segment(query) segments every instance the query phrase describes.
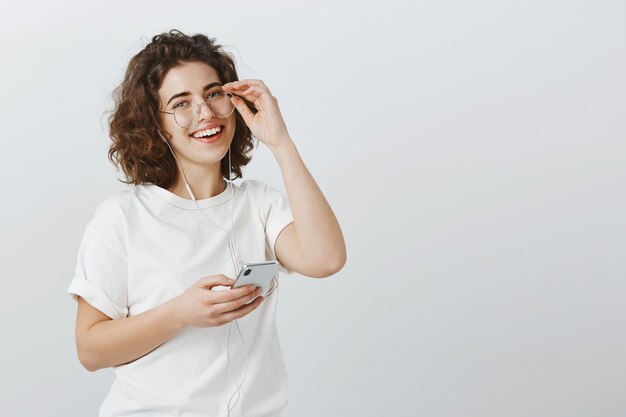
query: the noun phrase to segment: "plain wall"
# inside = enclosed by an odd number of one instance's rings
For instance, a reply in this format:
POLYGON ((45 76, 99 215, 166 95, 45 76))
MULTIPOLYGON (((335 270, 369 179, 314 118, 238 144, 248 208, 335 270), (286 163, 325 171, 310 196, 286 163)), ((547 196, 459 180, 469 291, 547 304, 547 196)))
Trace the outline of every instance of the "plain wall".
MULTIPOLYGON (((73 275, 80 238, 98 203, 125 187, 106 155, 108 142, 105 112, 111 108, 111 91, 121 80, 129 59, 155 34, 174 28, 215 37, 236 54, 241 78, 262 79, 276 96, 293 140, 341 223, 348 247, 348 265, 334 277, 317 281, 297 274, 281 277, 278 327, 290 380, 286 417, 348 416, 523 417, 623 416, 626 412, 626 336, 624 331, 626 278, 626 161, 626 4, 621 1, 459 1, 423 2, 319 1, 309 5, 290 2, 129 1, 85 2, 4 2, 0 8, 2 153, 2 308, 1 415, 14 416, 95 416, 113 380, 111 369, 88 373, 77 360, 74 336, 76 305, 65 292, 73 275)), ((244 174, 284 189, 279 167, 262 143, 244 174)))

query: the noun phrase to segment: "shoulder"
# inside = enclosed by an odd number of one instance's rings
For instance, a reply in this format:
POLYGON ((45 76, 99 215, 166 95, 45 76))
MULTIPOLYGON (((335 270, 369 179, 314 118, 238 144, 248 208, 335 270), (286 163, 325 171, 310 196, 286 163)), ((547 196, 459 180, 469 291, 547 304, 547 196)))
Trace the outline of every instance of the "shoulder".
POLYGON ((263 181, 257 180, 244 180, 239 187, 240 191, 243 195, 251 195, 261 208, 262 211, 267 211, 268 207, 273 205, 280 204, 287 200, 287 196, 285 192, 279 189, 274 187, 263 181))
POLYGON ((125 248, 125 237, 128 223, 137 201, 137 187, 133 186, 108 197, 101 201, 97 206, 87 226, 97 232, 100 236, 111 244, 121 249, 125 248))
POLYGON ((263 198, 269 194, 284 194, 284 192, 277 188, 263 181, 257 180, 244 180, 239 187, 243 192, 247 193, 256 194, 263 198))
POLYGON ((114 220, 120 220, 131 208, 136 197, 136 188, 132 187, 111 195, 100 202, 96 208, 90 224, 97 225, 103 222, 107 223, 114 220))
POLYGON ((248 194, 252 194, 263 195, 269 187, 265 182, 258 180, 249 179, 242 181, 239 187, 242 193, 248 194))
POLYGON ((262 206, 264 201, 265 195, 270 187, 265 182, 258 180, 245 180, 241 182, 238 188, 239 192, 242 196, 247 198, 253 201, 256 205, 262 206))

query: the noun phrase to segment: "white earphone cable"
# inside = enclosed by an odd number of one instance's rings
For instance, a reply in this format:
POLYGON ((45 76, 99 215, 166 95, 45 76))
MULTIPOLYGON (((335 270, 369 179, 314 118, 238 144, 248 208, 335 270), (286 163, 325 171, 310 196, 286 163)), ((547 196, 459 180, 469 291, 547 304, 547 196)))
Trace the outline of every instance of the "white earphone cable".
MULTIPOLYGON (((234 320, 239 335, 242 341, 244 348, 246 360, 244 375, 240 384, 234 375, 230 365, 230 340, 231 328, 233 321, 229 322, 227 341, 227 361, 229 372, 237 387, 235 391, 229 399, 227 416, 230 417, 231 412, 239 401, 241 396, 240 392, 247 376, 249 357, 246 344, 238 324, 237 319, 234 320), (234 395, 238 395, 236 401, 231 405, 234 395)), ((228 152, 229 160, 229 176, 227 184, 231 191, 231 226, 229 231, 230 235, 230 239, 228 243, 235 274, 237 274, 241 266, 238 254, 238 248, 235 242, 234 235, 234 218, 235 194, 232 182, 232 173, 231 152, 230 147, 228 152)), ((187 192, 196 205, 197 210, 207 221, 221 230, 225 231, 223 228, 218 226, 208 219, 200 208, 194 195, 187 181, 181 164, 169 143, 159 131, 164 142, 166 143, 175 159, 182 175, 187 192)), ((267 295, 271 294, 274 288, 273 286, 267 295)))

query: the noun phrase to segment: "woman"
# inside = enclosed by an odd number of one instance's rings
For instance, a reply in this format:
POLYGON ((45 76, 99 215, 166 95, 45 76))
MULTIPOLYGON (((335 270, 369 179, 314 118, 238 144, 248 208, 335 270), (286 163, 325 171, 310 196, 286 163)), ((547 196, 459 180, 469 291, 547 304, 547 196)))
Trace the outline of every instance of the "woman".
POLYGON ((278 291, 263 294, 254 286, 231 288, 242 262, 278 261, 283 272, 294 271, 310 277, 327 277, 339 271, 346 262, 346 249, 340 226, 324 197, 300 157, 279 110, 277 100, 261 80, 238 80, 232 56, 205 35, 189 36, 174 30, 155 36, 145 48, 131 59, 123 83, 115 90, 115 108, 110 117, 110 160, 120 166, 132 187, 101 202, 86 228, 79 251, 75 277, 67 291, 78 303, 76 330, 77 354, 82 365, 90 371, 114 366, 116 378, 100 410, 100 416, 279 416, 286 403, 287 376, 275 327, 275 315, 278 291), (263 142, 273 153, 283 174, 286 194, 259 181, 245 180, 238 186, 229 181, 242 176, 241 168, 249 162, 253 136, 263 142), (235 319, 240 337, 231 336, 231 326, 235 319))

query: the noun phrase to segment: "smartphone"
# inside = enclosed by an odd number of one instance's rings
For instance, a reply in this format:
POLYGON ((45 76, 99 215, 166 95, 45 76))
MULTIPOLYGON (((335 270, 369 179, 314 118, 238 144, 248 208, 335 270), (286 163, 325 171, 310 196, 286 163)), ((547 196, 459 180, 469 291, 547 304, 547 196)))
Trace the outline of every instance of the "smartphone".
POLYGON ((231 288, 235 288, 251 284, 255 285, 262 288, 260 295, 265 295, 270 288, 271 280, 277 270, 279 265, 277 261, 266 261, 268 262, 254 263, 245 263, 241 269, 235 281, 231 288))

